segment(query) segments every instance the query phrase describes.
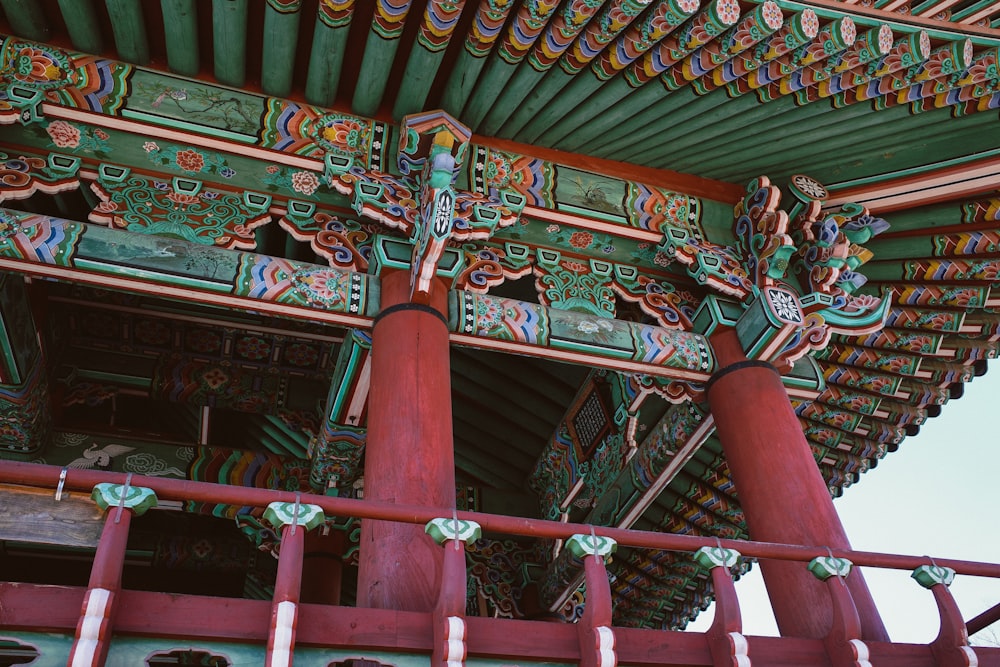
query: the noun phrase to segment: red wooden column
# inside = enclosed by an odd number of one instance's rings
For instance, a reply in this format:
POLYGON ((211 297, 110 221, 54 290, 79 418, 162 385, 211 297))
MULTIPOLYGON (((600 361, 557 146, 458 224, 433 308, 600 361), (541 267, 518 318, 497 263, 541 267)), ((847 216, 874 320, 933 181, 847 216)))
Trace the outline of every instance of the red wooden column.
MULTIPOLYGON (((428 305, 410 303, 410 275, 405 271, 383 272, 381 279, 381 311, 373 328, 367 440, 365 456, 365 499, 455 508, 455 488, 448 333, 445 315, 447 308, 447 287, 437 279, 432 282, 428 305)), ((367 520, 362 522, 357 606, 428 612, 435 607, 442 561, 442 551, 420 526, 367 520)))
POLYGON ((316 505, 284 502, 273 502, 266 508, 263 518, 281 532, 281 543, 272 604, 271 617, 265 657, 265 667, 292 667, 298 615, 298 607, 301 584, 305 535, 307 531, 322 524, 325 519, 322 509, 316 505))
MULTIPOLYGON (((748 526, 751 539, 765 541, 849 549, 850 544, 777 371, 769 363, 747 360, 734 329, 713 334, 711 341, 720 369, 713 377, 706 394, 748 526)), ((800 562, 764 560, 760 565, 779 629, 783 636, 822 638, 829 632, 833 619, 829 594, 800 562)), ((880 617, 861 573, 855 569, 847 580, 861 619, 863 639, 889 641, 880 617)))
POLYGON ((102 667, 106 662, 121 583, 121 578, 130 524, 133 515, 140 515, 157 504, 156 494, 149 488, 103 483, 94 487, 92 498, 99 507, 107 512, 101 537, 96 552, 89 581, 68 662, 68 667, 102 667))
POLYGON ((304 542, 304 555, 302 573, 302 587, 300 601, 304 603, 339 605, 341 596, 344 542, 344 532, 334 530, 325 536, 318 531, 312 531, 306 534, 304 542))

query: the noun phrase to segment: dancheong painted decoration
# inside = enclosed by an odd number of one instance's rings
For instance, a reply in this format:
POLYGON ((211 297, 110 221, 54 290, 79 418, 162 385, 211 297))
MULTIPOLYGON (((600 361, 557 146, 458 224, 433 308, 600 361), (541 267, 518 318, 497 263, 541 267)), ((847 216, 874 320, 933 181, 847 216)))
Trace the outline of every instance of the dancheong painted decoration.
POLYGON ((1000 349, 1000 86, 1000 2, 993 0, 41 0, 0 0, 0 503, 0 664, 420 667, 715 665, 952 666, 1000 665, 1000 649, 970 645, 969 635, 1000 619, 1000 606, 968 620, 947 588, 955 577, 1000 577, 1000 564, 853 551, 832 502, 945 409, 1000 349), (892 643, 861 568, 907 569, 939 611, 941 632, 929 645, 892 643), (734 582, 753 567, 762 569, 781 637, 745 636, 734 582), (714 600, 715 618, 706 632, 679 632, 714 600))

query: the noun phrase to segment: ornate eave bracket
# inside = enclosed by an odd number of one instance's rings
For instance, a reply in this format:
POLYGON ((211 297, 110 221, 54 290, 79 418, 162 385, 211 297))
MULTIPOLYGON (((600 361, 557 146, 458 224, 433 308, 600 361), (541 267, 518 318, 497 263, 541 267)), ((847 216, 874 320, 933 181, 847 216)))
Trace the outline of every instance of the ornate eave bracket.
POLYGON ((420 302, 427 301, 431 283, 449 243, 490 239, 497 229, 515 225, 527 201, 522 194, 504 189, 495 196, 456 190, 454 184, 461 164, 468 152, 471 131, 444 112, 434 111, 407 116, 403 119, 397 161, 402 177, 396 177, 356 166, 350 156, 328 154, 325 163, 325 174, 330 187, 351 198, 352 205, 357 213, 408 234, 412 249, 409 265, 411 274, 411 299, 420 302))
POLYGON ((821 184, 805 176, 793 176, 790 188, 793 198, 787 210, 778 209, 782 201, 779 189, 762 176, 748 183, 745 196, 734 208, 733 245, 727 246, 696 238, 681 229, 669 229, 660 248, 686 267, 692 278, 722 295, 705 298, 693 320, 695 330, 708 335, 719 327, 735 327, 748 357, 769 361, 786 370, 810 351, 824 348, 834 333, 857 335, 878 331, 884 324, 890 308, 888 298, 857 293, 867 280, 856 270, 873 256, 861 245, 888 228, 888 222, 872 216, 865 207, 846 203, 840 210, 822 216, 821 207, 828 194, 821 184))

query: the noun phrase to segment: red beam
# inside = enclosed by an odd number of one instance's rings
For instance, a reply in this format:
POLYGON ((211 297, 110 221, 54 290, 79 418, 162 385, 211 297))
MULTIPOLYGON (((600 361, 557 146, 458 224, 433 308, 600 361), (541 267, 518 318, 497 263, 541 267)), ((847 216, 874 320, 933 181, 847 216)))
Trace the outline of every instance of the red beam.
MULTIPOLYGON (((271 603, 265 601, 122 590, 116 632, 137 636, 252 642, 265 644, 271 603)), ((296 645, 431 653, 431 614, 425 613, 302 604, 296 645)), ((575 626, 549 622, 468 617, 468 655, 496 659, 532 659, 571 663, 580 660, 575 626)), ((11 583, 0 583, 0 627, 7 630, 20 629, 69 633, 74 631, 85 588, 11 583)), ((637 667, 711 665, 711 657, 704 633, 616 628, 619 663, 637 667)), ((829 664, 821 640, 748 636, 749 654, 756 665, 773 667, 829 664)), ((873 663, 881 667, 935 667, 929 645, 868 642, 873 663)), ((1000 648, 975 647, 980 667, 1000 667, 1000 648)))
MULTIPOLYGON (((575 534, 595 534, 613 538, 621 545, 660 550, 692 552, 704 546, 734 548, 747 557, 807 562, 816 557, 831 555, 825 546, 806 546, 698 537, 489 514, 459 511, 458 518, 478 522, 485 531, 539 538, 566 539, 575 534)), ((131 484, 152 488, 160 499, 264 507, 274 501, 295 502, 296 494, 292 492, 242 487, 192 481, 133 475, 131 484)), ((425 525, 431 519, 450 516, 452 509, 368 501, 302 493, 300 502, 318 505, 329 515, 350 516, 425 525)), ((0 482, 55 489, 62 467, 11 461, 2 461, 0 465, 0 482)), ((857 566, 909 570, 932 563, 930 556, 912 556, 834 548, 833 555, 851 560, 857 566)), ((100 482, 124 483, 127 474, 87 469, 68 469, 64 489, 88 492, 100 482)), ((933 563, 954 569, 958 574, 1000 578, 1000 564, 934 557, 933 563)))

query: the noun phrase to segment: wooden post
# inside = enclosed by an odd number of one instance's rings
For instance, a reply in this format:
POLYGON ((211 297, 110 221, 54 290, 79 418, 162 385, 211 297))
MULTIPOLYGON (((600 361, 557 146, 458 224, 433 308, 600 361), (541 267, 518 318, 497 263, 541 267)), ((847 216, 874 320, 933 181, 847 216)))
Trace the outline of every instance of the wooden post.
POLYGON ((734 567, 738 562, 740 555, 737 551, 720 547, 701 547, 694 555, 694 560, 700 565, 710 570, 715 598, 715 616, 712 624, 705 634, 715 667, 748 667, 751 663, 748 653, 748 641, 742 633, 742 622, 741 613, 730 568, 734 567))
POLYGON ((824 645, 832 667, 872 667, 869 648, 861 638, 860 619, 852 597, 844 579, 850 574, 853 564, 848 559, 829 557, 816 557, 809 564, 807 569, 819 580, 824 582, 831 597, 833 618, 831 628, 824 640, 824 645))
MULTIPOLYGON (((432 281, 428 305, 410 303, 410 275, 405 271, 386 271, 381 278, 382 310, 373 327, 367 441, 365 457, 365 500, 411 503, 448 509, 455 508, 455 484, 450 379, 448 328, 444 314, 447 310, 447 288, 437 278, 432 281)), ((361 529, 357 606, 429 612, 436 604, 443 553, 419 526, 364 520, 361 529)))
POLYGON ((431 667, 464 667, 467 654, 465 612, 466 607, 467 575, 465 546, 468 542, 477 540, 481 535, 481 529, 478 523, 471 521, 461 521, 456 518, 437 518, 425 525, 425 532, 438 544, 444 546, 440 589, 435 609, 432 615, 434 641, 431 662, 431 667))
MULTIPOLYGON (((790 544, 825 546, 848 550, 851 546, 776 369, 765 362, 747 360, 735 331, 726 329, 710 337, 719 368, 706 389, 709 404, 752 539, 790 544)), ((832 625, 831 599, 825 587, 797 563, 763 560, 760 565, 779 629, 783 636, 825 638, 832 625)), ((856 570, 846 579, 861 619, 863 639, 888 642, 888 637, 862 574, 856 570)))
POLYGON ((106 661, 121 582, 121 577, 131 519, 133 515, 140 515, 157 504, 156 494, 150 489, 125 485, 102 483, 94 487, 92 497, 96 504, 107 512, 104 526, 97 550, 68 662, 68 667, 103 667, 106 661))
POLYGON ((344 532, 332 529, 329 535, 324 535, 317 531, 307 532, 304 542, 304 556, 302 572, 302 588, 300 598, 301 602, 334 605, 340 604, 343 564, 344 532))
POLYGON ((968 632, 960 611, 949 589, 956 572, 950 568, 933 565, 924 565, 915 569, 911 575, 920 585, 932 591, 940 618, 940 627, 938 635, 931 644, 935 662, 940 667, 976 667, 979 663, 975 650, 969 644, 968 632))
POLYGON ((583 560, 586 591, 584 613, 577 625, 577 633, 581 656, 579 667, 617 667, 616 636, 612 627, 612 599, 608 575, 604 559, 617 549, 617 543, 611 538, 593 535, 575 534, 566 543, 566 548, 575 556, 583 560))
POLYGON ((301 584, 305 533, 326 521, 322 509, 315 505, 281 502, 273 502, 265 510, 264 519, 281 532, 282 537, 271 612, 271 616, 264 667, 292 667, 298 614, 298 607, 301 584))

